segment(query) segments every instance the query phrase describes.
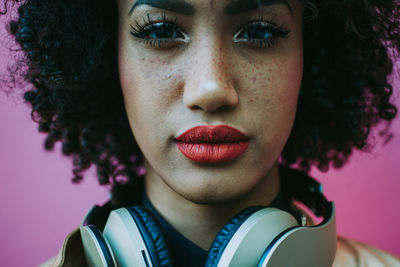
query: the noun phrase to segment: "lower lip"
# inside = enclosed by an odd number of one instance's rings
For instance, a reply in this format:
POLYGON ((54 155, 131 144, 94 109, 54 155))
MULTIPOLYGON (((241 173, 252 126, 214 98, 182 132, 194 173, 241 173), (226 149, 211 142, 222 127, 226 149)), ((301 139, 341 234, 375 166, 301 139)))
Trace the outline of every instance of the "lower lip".
POLYGON ((243 154, 249 145, 249 141, 240 141, 242 142, 230 143, 189 143, 177 142, 177 146, 183 155, 192 160, 197 162, 204 163, 218 163, 227 162, 233 160, 243 154))

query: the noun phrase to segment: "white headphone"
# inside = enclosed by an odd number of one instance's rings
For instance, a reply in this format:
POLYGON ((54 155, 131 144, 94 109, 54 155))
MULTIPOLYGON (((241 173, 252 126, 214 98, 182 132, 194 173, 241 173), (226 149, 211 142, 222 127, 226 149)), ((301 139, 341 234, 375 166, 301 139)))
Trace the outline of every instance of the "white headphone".
MULTIPOLYGON (((241 212, 234 217, 220 230, 210 248, 205 267, 221 267, 225 266, 238 267, 248 266, 269 267, 294 266, 299 267, 319 267, 332 266, 336 251, 336 227, 334 202, 328 202, 322 192, 321 185, 306 174, 294 170, 281 167, 281 179, 282 189, 286 190, 293 198, 307 206, 316 216, 324 218, 322 222, 314 226, 300 226, 295 217, 287 212, 271 207, 250 207, 241 212)), ((94 216, 103 208, 96 206, 88 213, 80 229, 85 254, 89 266, 141 266, 145 267, 156 266, 174 266, 160 224, 152 213, 143 206, 124 207, 111 211, 102 233, 95 226, 90 224, 94 216)))

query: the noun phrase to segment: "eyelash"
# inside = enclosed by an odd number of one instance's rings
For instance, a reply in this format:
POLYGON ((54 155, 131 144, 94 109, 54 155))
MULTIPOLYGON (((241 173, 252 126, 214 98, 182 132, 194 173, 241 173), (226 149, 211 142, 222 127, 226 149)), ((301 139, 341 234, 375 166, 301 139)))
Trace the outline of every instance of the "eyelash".
POLYGON ((258 31, 262 32, 265 34, 270 35, 266 38, 256 38, 258 39, 252 38, 245 38, 241 40, 237 40, 233 42, 247 42, 254 46, 258 46, 260 48, 266 48, 271 47, 277 44, 280 39, 284 39, 288 37, 290 32, 291 32, 285 25, 279 26, 272 20, 263 18, 261 15, 257 20, 253 20, 249 18, 245 21, 241 23, 241 26, 236 30, 237 34, 235 34, 234 38, 240 37, 243 33, 247 33, 249 36, 249 30, 258 31))
MULTIPOLYGON (((148 13, 143 19, 143 25, 136 21, 136 27, 131 25, 131 34, 135 37, 142 40, 144 43, 156 48, 165 48, 176 43, 176 39, 181 39, 182 42, 188 42, 189 37, 184 32, 177 24, 177 18, 172 20, 166 17, 164 12, 160 21, 153 21, 148 13), (149 38, 148 36, 153 33, 160 34, 170 34, 174 35, 179 32, 178 36, 166 38, 149 38)), ((278 26, 274 21, 265 19, 261 15, 258 20, 253 20, 249 18, 241 24, 234 37, 234 42, 246 42, 250 45, 260 48, 266 48, 271 47, 277 44, 280 38, 287 38, 291 31, 284 26, 278 26), (264 37, 264 38, 252 38, 246 37, 238 38, 244 34, 250 36, 249 31, 253 31, 253 34, 258 31, 264 33, 264 37), (269 36, 265 39, 265 35, 269 36)))
POLYGON ((177 25, 177 17, 173 20, 166 17, 164 12, 160 21, 153 21, 148 13, 143 19, 143 25, 136 21, 136 27, 131 25, 131 34, 135 37, 142 40, 144 43, 154 47, 163 47, 171 43, 175 42, 170 38, 159 39, 147 38, 149 34, 157 30, 166 30, 165 27, 169 30, 173 29, 173 31, 178 31, 184 32, 177 25))

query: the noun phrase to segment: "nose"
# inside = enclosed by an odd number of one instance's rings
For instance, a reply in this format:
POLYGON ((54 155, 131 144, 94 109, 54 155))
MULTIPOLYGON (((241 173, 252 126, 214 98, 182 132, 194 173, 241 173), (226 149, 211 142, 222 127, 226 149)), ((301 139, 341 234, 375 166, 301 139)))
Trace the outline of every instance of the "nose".
POLYGON ((207 40, 203 40, 202 44, 198 44, 189 54, 191 54, 191 65, 187 74, 183 95, 183 102, 188 108, 193 110, 200 109, 208 113, 212 113, 225 108, 232 109, 238 105, 239 99, 238 94, 234 85, 233 79, 229 72, 228 63, 229 51, 219 42, 212 38, 207 38, 207 40))

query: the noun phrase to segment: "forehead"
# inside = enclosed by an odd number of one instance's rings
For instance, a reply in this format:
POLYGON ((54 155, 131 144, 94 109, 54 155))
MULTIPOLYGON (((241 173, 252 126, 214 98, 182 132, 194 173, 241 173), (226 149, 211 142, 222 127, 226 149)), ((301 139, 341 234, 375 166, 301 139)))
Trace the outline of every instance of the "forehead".
POLYGON ((207 1, 201 0, 136 0, 132 1, 129 1, 129 15, 133 13, 138 8, 144 6, 167 10, 173 12, 191 16, 202 10, 206 10, 212 12, 217 12, 222 11, 225 15, 232 16, 249 11, 269 7, 278 7, 286 10, 292 15, 297 6, 294 2, 298 2, 298 0, 205 0, 207 1))

